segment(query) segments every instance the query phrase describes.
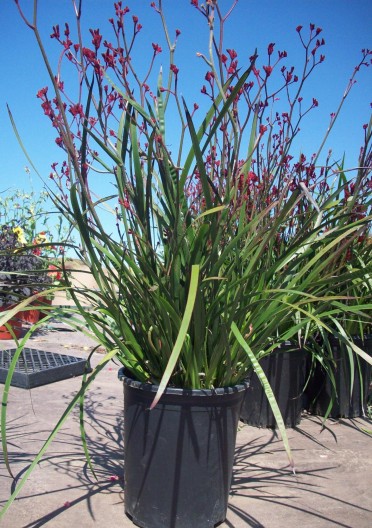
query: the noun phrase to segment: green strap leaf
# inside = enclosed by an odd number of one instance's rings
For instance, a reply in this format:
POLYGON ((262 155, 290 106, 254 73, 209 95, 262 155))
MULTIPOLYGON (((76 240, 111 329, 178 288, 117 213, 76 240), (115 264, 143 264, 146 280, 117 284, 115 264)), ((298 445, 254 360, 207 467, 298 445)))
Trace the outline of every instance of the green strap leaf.
POLYGON ((289 442, 284 423, 280 410, 271 387, 266 376, 253 352, 245 340, 234 322, 231 325, 231 329, 238 342, 247 354, 252 364, 253 368, 261 383, 269 402, 280 432, 282 436, 282 439, 293 473, 295 473, 294 462, 289 444, 289 442))
POLYGON ((151 411, 159 401, 168 383, 180 355, 183 344, 185 340, 191 319, 195 303, 198 288, 200 268, 199 265, 193 265, 192 267, 189 292, 185 310, 178 335, 173 349, 159 386, 157 393, 150 407, 151 411))

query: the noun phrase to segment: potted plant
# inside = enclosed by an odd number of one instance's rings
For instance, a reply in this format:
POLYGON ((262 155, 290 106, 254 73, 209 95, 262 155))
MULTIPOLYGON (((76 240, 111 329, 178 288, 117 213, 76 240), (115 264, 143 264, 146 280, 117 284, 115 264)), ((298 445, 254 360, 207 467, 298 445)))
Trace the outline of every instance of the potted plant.
MULTIPOLYGON (((61 214, 56 209, 52 210, 50 209, 53 205, 49 198, 49 194, 46 188, 37 191, 33 190, 33 184, 30 176, 29 187, 28 191, 18 188, 14 189, 11 187, 5 191, 0 192, 0 197, 1 223, 15 229, 18 234, 18 240, 22 246, 28 246, 28 250, 38 256, 48 260, 58 266, 59 261, 63 254, 68 243, 72 241, 71 231, 67 227, 61 214), (50 219, 54 219, 53 223, 50 219)), ((31 170, 27 166, 25 169, 27 174, 31 174, 31 170)))
MULTIPOLYGON (((16 258, 14 254, 15 247, 19 245, 17 233, 3 225, 0 234, 0 311, 3 312, 12 308, 21 294, 28 294, 29 290, 23 287, 19 284, 12 283, 16 278, 10 274, 17 268, 16 263, 16 258)), ((22 318, 15 314, 8 322, 8 325, 0 325, 0 339, 11 339, 20 337, 22 330, 22 318)))
MULTIPOLYGON (((334 246, 334 256, 330 263, 330 276, 337 276, 340 280, 329 283, 328 295, 343 296, 348 309, 334 314, 330 313, 327 319, 328 331, 318 328, 308 335, 310 339, 293 341, 281 346, 276 353, 264 358, 262 365, 272 383, 286 426, 293 427, 300 421, 302 407, 322 416, 341 417, 364 416, 372 368, 367 357, 371 355, 371 279, 371 247, 369 241, 367 225, 361 227, 357 237, 343 238, 334 246), (361 356, 353 347, 353 344, 366 353, 361 356)), ((325 231, 347 228, 354 220, 366 218, 371 212, 369 184, 371 149, 371 123, 366 129, 365 142, 361 150, 356 178, 349 182, 341 166, 332 186, 324 186, 318 204, 327 209, 330 214, 323 218, 325 231)), ((253 375, 252 381, 246 394, 241 417, 247 424, 274 427, 275 419, 269 407, 257 377, 253 375)), ((310 228, 300 221, 294 228, 297 233, 310 228)), ((286 238, 291 237, 297 236, 293 230, 286 238)))
MULTIPOLYGON (((308 351, 289 341, 280 345, 276 351, 264 357, 260 364, 270 384, 277 402, 286 427, 295 428, 300 422, 304 405, 303 400, 307 377, 307 365, 309 358, 308 351)), ((251 426, 275 428, 277 424, 269 402, 258 376, 252 371, 249 381, 249 385, 246 392, 241 409, 240 416, 241 421, 251 426)))
MULTIPOLYGON (((199 120, 197 103, 190 109, 179 93, 179 71, 174 60, 175 43, 170 39, 161 2, 151 4, 163 23, 169 50, 169 71, 159 73, 152 91, 147 83, 162 47, 153 42, 148 75, 141 82, 129 57, 141 28, 136 16, 132 18, 133 34, 129 42, 125 32, 128 9, 115 3, 115 19, 111 19, 116 44, 107 41, 102 55, 100 30, 91 30, 92 43, 86 47, 81 41, 74 43, 68 25, 63 37, 56 25, 51 36, 62 45, 66 59, 77 69, 81 92, 76 102, 66 96, 59 72, 55 75, 43 48, 35 18, 30 22, 18 8, 40 44, 54 90, 52 98, 45 87, 39 91, 43 109, 57 131, 57 142, 68 154, 60 169, 54 163, 52 177, 59 189, 53 193, 57 204, 80 237, 77 255, 88 266, 98 288, 71 287, 71 295, 92 336, 106 349, 106 354, 75 397, 15 491, 8 506, 60 428, 67 415, 108 361, 115 357, 123 366, 124 406, 125 510, 138 526, 211 526, 225 519, 240 408, 249 372, 254 368, 263 382, 288 449, 284 426, 273 395, 259 361, 284 342, 318 327, 327 328, 322 320, 332 313, 345 309, 340 298, 327 297, 328 284, 338 280, 327 272, 336 242, 344 237, 353 237, 369 219, 358 219, 345 229, 323 232, 329 204, 319 205, 306 184, 298 184, 298 167, 291 166, 289 153, 293 137, 292 126, 285 126, 266 168, 259 153, 265 143, 284 122, 267 123, 265 101, 274 102, 277 91, 270 88, 269 76, 287 53, 280 52, 278 61, 272 65, 273 44, 268 47, 268 65, 261 75, 257 67, 257 54, 253 52, 245 69, 238 68, 234 49, 223 55, 223 27, 228 17, 222 15, 217 1, 201 6, 193 2, 210 27, 210 56, 200 54, 206 65, 206 85, 201 89, 208 102, 199 120), (93 170, 107 173, 113 191, 98 199, 94 189, 93 170), (110 232, 101 214, 104 206, 113 211, 116 231, 110 232), (167 132, 166 118, 176 113, 180 134, 167 132), (297 221, 308 227, 285 240, 297 221), (214 33, 215 22, 222 30, 214 33)), ((322 59, 317 56, 319 31, 311 28, 305 56, 313 44, 315 60, 305 71, 303 82, 322 59)), ((298 98, 292 74, 283 76, 282 90, 295 90, 292 113, 298 98)), ((78 9, 77 24, 80 29, 81 14, 78 9)))
MULTIPOLYGON (((348 276, 349 286, 347 290, 349 311, 331 318, 328 324, 335 333, 321 333, 315 341, 315 349, 311 374, 307 390, 308 410, 312 413, 331 418, 349 418, 366 416, 367 402, 371 378, 371 364, 357 353, 361 348, 370 358, 372 354, 372 319, 370 313, 372 289, 371 274, 371 246, 367 234, 363 233, 352 241, 348 241, 347 248, 343 252, 337 268, 340 277, 348 276), (349 336, 349 342, 345 342, 344 336, 349 336)), ((364 217, 370 206, 367 200, 368 192, 357 193, 352 187, 353 204, 347 222, 354 216, 364 217)), ((361 151, 360 167, 364 167, 366 157, 371 154, 371 145, 368 151, 361 151)), ((344 190, 344 200, 350 199, 350 188, 348 184, 344 190)))
MULTIPOLYGON (((63 273, 60 268, 60 260, 66 246, 71 240, 71 234, 67 232, 62 216, 57 210, 46 212, 46 206, 49 200, 46 188, 36 193, 32 188, 32 183, 30 179, 31 190, 27 192, 18 188, 14 192, 11 188, 6 191, 0 193, 0 206, 3 225, 7 227, 8 236, 12 236, 8 241, 9 250, 17 248, 17 255, 29 256, 26 271, 34 270, 28 276, 23 269, 22 283, 30 282, 30 294, 24 297, 37 296, 29 304, 22 307, 18 318, 24 322, 34 324, 38 322, 40 316, 44 317, 48 312, 41 312, 40 308, 51 305, 54 295, 50 289, 55 286, 61 286, 63 273), (50 221, 51 212, 56 219, 53 226, 50 221), (40 296, 40 292, 48 290, 47 296, 40 296), (58 239, 59 243, 55 245, 53 241, 58 239)), ((26 172, 30 174, 30 169, 26 168, 26 172)))
MULTIPOLYGON (((22 300, 29 298, 34 294, 47 288, 51 283, 51 279, 43 269, 43 261, 33 253, 30 249, 24 248, 23 232, 21 227, 14 227, 3 225, 0 229, 0 307, 1 311, 8 311, 17 307, 22 300)), ((33 322, 37 322, 31 318, 35 317, 33 309, 22 311, 21 306, 18 313, 11 318, 8 324, 12 325, 14 334, 6 326, 2 326, 2 331, 1 335, 3 339, 9 339, 15 337, 19 338, 22 330, 22 321, 33 322)))

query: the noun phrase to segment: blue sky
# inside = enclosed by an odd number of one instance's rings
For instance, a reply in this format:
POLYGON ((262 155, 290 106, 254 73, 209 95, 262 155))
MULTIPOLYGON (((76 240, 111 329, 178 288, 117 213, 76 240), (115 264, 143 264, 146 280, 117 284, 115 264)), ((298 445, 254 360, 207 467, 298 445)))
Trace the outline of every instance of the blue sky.
MULTIPOLYGON (((354 68, 360 58, 361 48, 372 48, 371 35, 369 23, 372 18, 372 3, 368 0, 240 0, 226 26, 225 47, 237 49, 241 64, 257 47, 259 56, 265 57, 268 43, 274 42, 277 48, 288 52, 288 63, 299 64, 301 49, 295 27, 300 24, 307 30, 310 21, 323 29, 325 62, 319 67, 309 82, 307 96, 318 98, 319 106, 303 126, 304 132, 300 147, 310 156, 318 147, 329 122, 329 116, 336 108, 354 68)), ((51 162, 61 160, 61 152, 54 142, 55 134, 40 107, 36 94, 39 89, 49 83, 33 35, 20 18, 13 0, 1 0, 0 19, 2 29, 0 101, 0 192, 10 189, 30 187, 30 176, 25 173, 24 167, 29 165, 16 140, 7 114, 6 103, 10 107, 25 145, 41 175, 48 181, 51 162)), ((190 4, 189 0, 163 0, 171 34, 177 29, 181 29, 175 61, 180 70, 179 79, 183 94, 190 106, 199 98, 205 67, 195 52, 207 53, 208 31, 204 20, 190 4)), ((346 165, 353 166, 356 162, 363 135, 362 125, 369 120, 372 95, 372 67, 362 70, 327 145, 333 149, 335 159, 340 159, 345 151, 346 165)), ((49 52, 54 58, 51 63, 57 65, 59 46, 49 38, 53 25, 58 24, 63 27, 65 21, 73 19, 71 0, 39 0, 39 27, 49 52)), ((151 41, 163 44, 160 20, 149 6, 151 0, 129 0, 123 5, 128 5, 143 26, 141 53, 151 55, 151 41)), ((109 0, 83 0, 84 29, 95 28, 107 28, 107 19, 113 16, 113 2, 109 0)), ((32 0, 18 0, 27 13, 31 13, 32 0)), ((31 172, 32 184, 36 190, 42 185, 36 174, 31 172)), ((220 0, 221 9, 225 12, 231 4, 231 0, 220 0)), ((161 64, 161 56, 158 56, 157 69, 161 64)))

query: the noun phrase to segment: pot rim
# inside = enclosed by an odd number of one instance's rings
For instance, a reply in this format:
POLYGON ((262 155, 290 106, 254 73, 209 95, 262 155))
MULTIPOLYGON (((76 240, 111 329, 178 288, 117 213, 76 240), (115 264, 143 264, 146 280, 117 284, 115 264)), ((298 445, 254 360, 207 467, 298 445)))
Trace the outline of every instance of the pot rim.
MULTIPOLYGON (((195 389, 171 387, 166 388, 163 394, 173 395, 196 396, 210 397, 213 396, 223 396, 227 394, 232 394, 245 391, 249 385, 249 380, 243 380, 242 382, 233 386, 221 387, 210 389, 195 389)), ((159 385, 137 381, 138 380, 133 379, 126 369, 123 366, 118 373, 118 378, 126 385, 134 389, 138 389, 143 391, 150 392, 155 394, 157 392, 159 385)))

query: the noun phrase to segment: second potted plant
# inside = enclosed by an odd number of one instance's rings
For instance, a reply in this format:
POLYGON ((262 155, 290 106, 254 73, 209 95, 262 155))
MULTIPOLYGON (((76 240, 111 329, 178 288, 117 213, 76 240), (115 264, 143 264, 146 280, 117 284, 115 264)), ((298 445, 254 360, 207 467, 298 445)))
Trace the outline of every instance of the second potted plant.
MULTIPOLYGON (((0 227, 0 307, 2 311, 6 310, 13 309, 22 301, 30 297, 35 293, 50 286, 51 280, 46 271, 43 269, 44 263, 39 257, 32 253, 31 249, 23 246, 23 242, 21 238, 22 232, 21 228, 4 225, 0 227)), ((9 328, 5 327, 2 332, 3 339, 9 339, 13 337, 19 338, 22 333, 22 321, 33 322, 37 322, 31 318, 35 316, 33 308, 23 309, 16 313, 7 324, 13 325, 14 337, 9 328)))

